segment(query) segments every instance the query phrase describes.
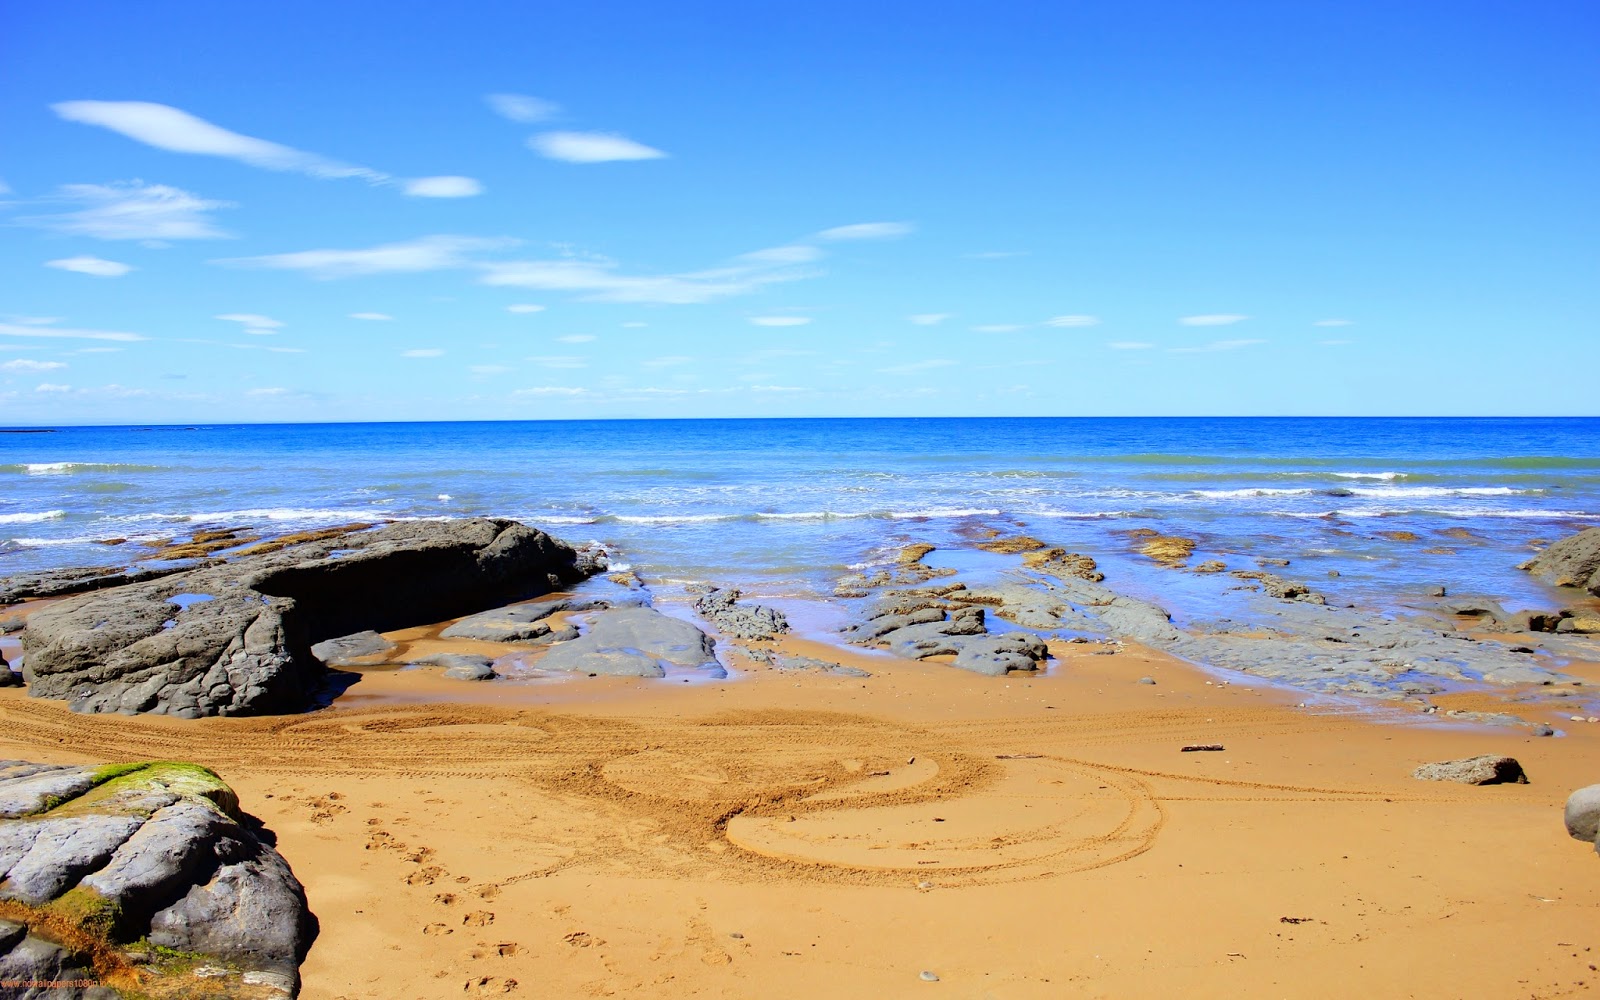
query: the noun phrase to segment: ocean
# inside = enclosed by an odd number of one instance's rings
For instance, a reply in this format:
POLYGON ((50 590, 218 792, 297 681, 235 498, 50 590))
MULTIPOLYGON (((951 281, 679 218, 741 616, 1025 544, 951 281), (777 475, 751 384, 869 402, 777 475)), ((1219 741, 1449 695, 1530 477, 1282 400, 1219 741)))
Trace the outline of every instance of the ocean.
POLYGON ((1111 586, 1167 605, 1177 618, 1206 615, 1214 601, 1191 577, 1138 557, 1129 530, 1145 528, 1198 540, 1196 557, 1251 568, 1261 559, 1289 559, 1282 575, 1312 579, 1331 599, 1392 612, 1427 585, 1500 597, 1508 608, 1549 606, 1553 595, 1515 569, 1537 543, 1600 523, 1600 419, 953 418, 709 420, 60 427, 45 433, 0 433, 0 573, 73 565, 104 565, 138 557, 137 545, 223 527, 282 533, 355 521, 492 515, 518 519, 575 542, 598 541, 667 596, 688 583, 736 584, 754 596, 794 601, 829 596, 841 575, 885 560, 908 541, 960 549, 987 532, 1024 533, 1098 559, 1111 586))

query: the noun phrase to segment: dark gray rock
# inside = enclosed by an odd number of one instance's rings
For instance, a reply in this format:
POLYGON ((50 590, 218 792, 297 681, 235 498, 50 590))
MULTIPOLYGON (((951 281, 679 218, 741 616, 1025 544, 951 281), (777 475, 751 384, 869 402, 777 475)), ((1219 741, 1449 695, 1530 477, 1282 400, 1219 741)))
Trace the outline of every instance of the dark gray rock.
POLYGON ((868 671, 830 661, 805 656, 781 653, 757 647, 744 647, 741 651, 752 660, 766 664, 777 670, 785 672, 817 672, 830 673, 842 676, 864 678, 872 676, 868 671))
MULTIPOLYGON (((232 792, 214 773, 194 765, 164 762, 97 768, 0 761, 0 801, 8 807, 0 825, 0 896, 11 903, 10 921, 0 921, 0 980, 97 979, 90 962, 54 935, 92 943, 141 968, 141 987, 151 995, 209 997, 241 995, 226 984, 253 983, 261 989, 247 995, 292 997, 298 992, 298 968, 316 932, 302 889, 282 857, 249 828, 232 792), (220 978, 195 975, 203 965, 222 971, 220 978), (172 951, 150 951, 146 942, 172 951)), ((12 995, 110 1000, 121 994, 95 986, 12 995)))
POLYGON ((97 979, 90 956, 30 931, 27 925, 0 919, 0 983, 11 984, 1 987, 7 1000, 121 1000, 120 994, 110 988, 98 985, 77 985, 84 983, 94 984, 97 979), (22 984, 73 984, 69 985, 17 985, 22 984))
POLYGON ((21 672, 12 670, 9 665, 0 663, 0 688, 22 686, 26 683, 21 672))
POLYGON ((694 608, 722 634, 728 637, 747 640, 767 640, 789 631, 787 619, 780 611, 766 606, 738 603, 742 593, 736 589, 711 589, 695 601, 694 608))
POLYGON ((1600 527, 1594 527, 1557 541, 1546 548, 1536 556, 1519 567, 1556 586, 1580 588, 1595 596, 1600 596, 1600 527))
POLYGON ((469 681, 484 681, 496 679, 497 675, 494 669, 488 663, 462 663, 448 667, 444 672, 444 676, 449 679, 469 681))
POLYGON ((578 612, 611 607, 634 607, 648 605, 648 598, 643 595, 631 595, 608 599, 588 598, 569 598, 516 604, 484 611, 464 618, 443 630, 440 637, 509 643, 536 644, 562 640, 553 636, 552 632, 561 632, 565 629, 554 629, 546 619, 561 612, 578 612))
POLYGON ((323 677, 323 666, 311 653, 312 644, 368 630, 379 632, 440 621, 511 599, 533 596, 582 577, 595 567, 566 544, 515 522, 490 518, 439 522, 407 522, 328 538, 181 573, 158 581, 127 585, 64 600, 33 612, 23 638, 32 695, 66 699, 76 712, 165 713, 186 717, 298 711, 312 703, 323 677), (181 593, 209 598, 180 607, 171 600, 181 593))
POLYGON ((24 600, 82 593, 158 579, 188 570, 190 565, 175 565, 131 567, 126 565, 93 567, 74 567, 16 574, 0 579, 0 606, 18 603, 24 600))
POLYGON ((592 614, 588 631, 578 638, 555 646, 535 664, 538 669, 620 676, 663 677, 667 667, 700 670, 714 676, 725 676, 726 672, 716 659, 714 651, 715 640, 693 625, 645 607, 630 607, 597 611, 592 614))
POLYGON ((498 675, 493 668, 493 661, 488 657, 475 654, 442 653, 419 659, 412 666, 435 666, 444 668, 444 676, 452 679, 465 680, 494 680, 498 675))
MULTIPOLYGON (((1575 790, 1569 797, 1565 805, 1564 818, 1567 831, 1574 839, 1587 842, 1596 842, 1600 835, 1600 783, 1575 790)), ((1596 850, 1600 850, 1599 842, 1596 850)))
POLYGON ((947 611, 939 607, 926 607, 900 614, 886 614, 847 628, 844 633, 850 641, 858 643, 872 642, 894 631, 915 625, 945 622, 947 611))
POLYGON ((908 626, 884 636, 892 653, 912 660, 941 655, 954 655, 951 666, 990 676, 1000 676, 1012 670, 1035 671, 1048 656, 1047 646, 1038 637, 1027 633, 1015 632, 992 635, 973 631, 971 619, 908 626))
POLYGON ((311 654, 323 663, 336 666, 353 660, 387 653, 395 648, 395 644, 373 631, 369 630, 324 641, 311 646, 311 654))
POLYGON ((1514 758, 1497 755, 1483 755, 1464 759, 1425 764, 1413 770, 1413 777, 1422 780, 1449 781, 1477 785, 1512 783, 1527 784, 1528 780, 1520 764, 1514 758))

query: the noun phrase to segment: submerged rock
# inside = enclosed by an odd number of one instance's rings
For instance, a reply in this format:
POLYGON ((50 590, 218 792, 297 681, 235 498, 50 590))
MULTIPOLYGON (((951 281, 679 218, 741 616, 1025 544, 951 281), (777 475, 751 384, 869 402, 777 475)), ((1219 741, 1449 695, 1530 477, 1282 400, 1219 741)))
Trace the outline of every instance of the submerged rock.
POLYGON ((312 644, 368 630, 380 632, 443 620, 504 600, 532 596, 586 576, 597 568, 565 543, 515 522, 490 518, 439 522, 408 522, 308 542, 167 577, 70 598, 33 612, 23 638, 32 695, 66 699, 73 711, 170 714, 185 717, 298 711, 311 704, 325 671, 311 651, 312 644))
POLYGON ((1495 755, 1482 755, 1464 759, 1425 764, 1413 770, 1413 777, 1422 780, 1450 781, 1475 785, 1510 783, 1527 784, 1528 780, 1519 762, 1510 757, 1495 755))
POLYGON ((0 977, 12 981, 66 979, 104 984, 49 991, 48 997, 75 996, 96 1000, 126 996, 239 997, 294 997, 299 990, 298 967, 317 931, 303 891, 284 859, 251 830, 232 790, 208 769, 191 764, 164 762, 88 767, 0 761, 0 895, 8 919, 0 921, 0 977))
POLYGON ((1600 596, 1600 527, 1595 527, 1554 542, 1536 556, 1519 567, 1554 585, 1580 588, 1595 596, 1600 596))
POLYGON ((713 589, 696 599, 694 609, 708 620, 724 636, 746 640, 761 640, 770 639, 789 631, 787 619, 780 611, 766 606, 738 603, 742 593, 736 589, 713 589))
POLYGON ((942 655, 954 655, 951 666, 991 676, 1000 676, 1012 670, 1033 672, 1049 655, 1045 643, 1033 634, 1018 632, 990 635, 986 621, 986 596, 960 590, 944 596, 910 593, 887 596, 868 609, 869 619, 843 630, 852 643, 886 645, 896 655, 915 660, 942 655), (975 601, 969 604, 954 603, 962 598, 975 601))
POLYGON ((538 669, 620 676, 663 677, 668 666, 703 671, 712 676, 727 676, 714 654, 715 640, 690 623, 664 615, 648 607, 628 607, 598 611, 593 614, 587 633, 554 647, 534 664, 538 669))

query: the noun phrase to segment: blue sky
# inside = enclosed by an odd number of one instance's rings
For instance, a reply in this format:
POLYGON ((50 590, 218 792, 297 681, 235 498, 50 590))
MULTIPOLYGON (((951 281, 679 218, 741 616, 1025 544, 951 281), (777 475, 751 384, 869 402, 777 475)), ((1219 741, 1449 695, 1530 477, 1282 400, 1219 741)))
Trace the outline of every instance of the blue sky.
POLYGON ((0 423, 913 414, 1596 414, 1594 382, 1563 371, 1600 345, 1600 7, 1592 3, 951 3, 663 4, 34 2, 6 4, 0 25, 0 423))

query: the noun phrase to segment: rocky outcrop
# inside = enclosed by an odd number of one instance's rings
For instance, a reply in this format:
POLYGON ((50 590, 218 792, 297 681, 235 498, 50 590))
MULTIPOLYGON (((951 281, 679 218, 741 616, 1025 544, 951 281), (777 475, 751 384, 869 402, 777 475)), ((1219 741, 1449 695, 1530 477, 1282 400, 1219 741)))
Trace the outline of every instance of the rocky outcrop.
POLYGON ((91 767, 0 761, 0 980, 63 981, 84 984, 38 992, 38 997, 99 999, 120 997, 285 998, 298 994, 298 967, 317 931, 303 891, 284 859, 251 829, 231 789, 209 770, 192 764, 160 762, 91 767))
POLYGON ((844 631, 852 643, 886 645, 893 654, 914 660, 943 655, 953 656, 951 666, 990 676, 1001 676, 1011 671, 1036 671, 1049 655, 1047 645, 1034 634, 1022 632, 989 633, 984 606, 956 603, 963 591, 952 590, 939 594, 913 591, 887 595, 866 609, 865 620, 844 631))
POLYGON ((1536 556, 1519 567, 1556 586, 1580 588, 1595 596, 1600 596, 1600 527, 1594 527, 1553 543, 1536 556))
POLYGON ((648 607, 624 607, 593 612, 586 634, 555 646, 534 664, 538 669, 599 675, 663 678, 668 668, 700 671, 704 676, 723 677, 726 673, 714 654, 715 640, 690 623, 664 615, 648 607))
POLYGON ((742 593, 734 588, 722 589, 713 588, 695 601, 694 608, 724 636, 747 640, 767 640, 789 631, 787 619, 780 611, 766 606, 739 603, 742 593))
POLYGON ((408 522, 306 542, 279 550, 64 600, 33 612, 22 640, 31 695, 67 699, 73 711, 170 714, 186 718, 295 711, 312 704, 325 670, 310 648, 324 640, 369 630, 379 632, 440 621, 508 600, 534 596, 586 576, 598 569, 565 543, 515 522, 490 518, 439 522, 408 522))
POLYGON ((525 644, 544 644, 576 637, 576 631, 551 626, 548 619, 556 614, 587 611, 622 606, 644 606, 649 600, 640 594, 608 599, 588 598, 567 598, 511 605, 468 616, 446 628, 440 634, 442 638, 525 644))
POLYGON ((1483 755, 1464 759, 1425 764, 1413 770, 1413 777, 1422 780, 1448 781, 1476 785, 1511 783, 1527 784, 1528 779, 1519 762, 1509 756, 1483 755))
POLYGON ((1570 795, 1565 805, 1564 820, 1569 835, 1578 840, 1595 844, 1597 852, 1600 852, 1600 783, 1576 790, 1570 795))
POLYGON ((189 567, 134 567, 118 566, 78 567, 22 573, 0 579, 0 606, 18 603, 25 600, 76 594, 162 578, 182 571, 189 567))

